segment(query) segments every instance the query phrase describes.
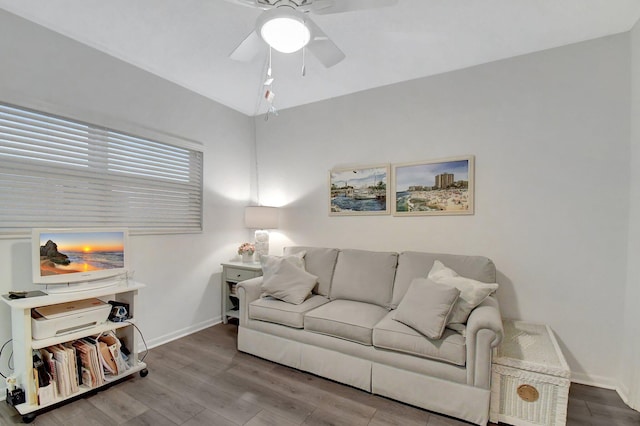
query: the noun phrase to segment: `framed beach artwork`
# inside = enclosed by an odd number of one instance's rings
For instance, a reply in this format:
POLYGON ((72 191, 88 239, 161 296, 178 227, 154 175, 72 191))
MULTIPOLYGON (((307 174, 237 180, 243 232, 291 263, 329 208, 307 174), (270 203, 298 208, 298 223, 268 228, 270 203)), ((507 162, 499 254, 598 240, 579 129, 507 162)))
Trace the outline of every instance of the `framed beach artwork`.
POLYGON ((465 215, 474 214, 474 156, 464 156, 414 163, 409 163, 393 165, 393 181, 394 191, 392 199, 393 203, 392 209, 394 216, 443 215, 465 215))
POLYGON ((390 191, 389 179, 391 166, 387 165, 379 165, 333 169, 330 172, 330 192, 329 215, 334 216, 365 215, 386 215, 390 213, 389 199, 390 191))

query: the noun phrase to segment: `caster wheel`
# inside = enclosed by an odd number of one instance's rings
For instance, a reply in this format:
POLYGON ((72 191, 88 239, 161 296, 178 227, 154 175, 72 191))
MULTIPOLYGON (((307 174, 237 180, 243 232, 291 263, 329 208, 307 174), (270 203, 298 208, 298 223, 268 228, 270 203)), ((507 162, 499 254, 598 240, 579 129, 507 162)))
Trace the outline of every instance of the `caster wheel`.
POLYGON ((140 371, 140 375, 141 377, 145 377, 147 376, 149 372, 148 369, 145 368, 140 371))
POLYGON ((26 424, 33 422, 35 420, 36 416, 35 414, 27 414, 22 417, 23 423, 27 423, 26 424))

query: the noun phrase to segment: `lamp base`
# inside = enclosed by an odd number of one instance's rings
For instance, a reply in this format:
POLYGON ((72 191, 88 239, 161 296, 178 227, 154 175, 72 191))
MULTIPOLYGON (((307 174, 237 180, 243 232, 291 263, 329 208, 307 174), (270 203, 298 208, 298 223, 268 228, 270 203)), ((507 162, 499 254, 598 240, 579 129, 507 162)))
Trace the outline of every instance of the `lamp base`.
POLYGON ((261 261, 261 257, 264 255, 268 255, 269 249, 269 232, 265 230, 255 230, 255 241, 256 257, 258 262, 261 261))

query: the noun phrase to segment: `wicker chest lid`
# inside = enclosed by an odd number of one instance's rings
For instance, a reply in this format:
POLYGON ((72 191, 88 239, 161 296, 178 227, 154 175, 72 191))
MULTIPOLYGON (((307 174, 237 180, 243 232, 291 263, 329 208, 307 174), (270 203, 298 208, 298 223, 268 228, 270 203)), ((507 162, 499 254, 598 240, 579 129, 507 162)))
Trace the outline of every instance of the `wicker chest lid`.
POLYGON ((502 342, 495 351, 493 363, 525 370, 566 378, 570 378, 570 370, 564 358, 551 329, 545 325, 512 320, 504 320, 504 337, 502 342))

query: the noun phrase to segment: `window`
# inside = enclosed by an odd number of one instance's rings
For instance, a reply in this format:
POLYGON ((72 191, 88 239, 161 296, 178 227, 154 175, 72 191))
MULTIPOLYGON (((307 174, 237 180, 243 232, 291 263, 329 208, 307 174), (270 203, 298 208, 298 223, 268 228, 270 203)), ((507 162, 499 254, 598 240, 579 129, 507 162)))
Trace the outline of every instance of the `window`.
POLYGON ((135 233, 193 232, 202 230, 202 152, 133 136, 101 127, 0 103, 0 234, 24 234, 34 227, 72 227, 125 226, 135 233))

